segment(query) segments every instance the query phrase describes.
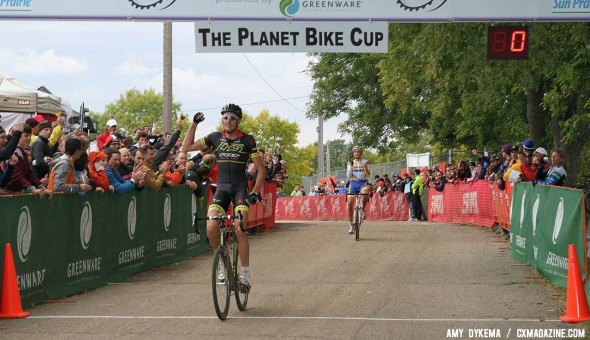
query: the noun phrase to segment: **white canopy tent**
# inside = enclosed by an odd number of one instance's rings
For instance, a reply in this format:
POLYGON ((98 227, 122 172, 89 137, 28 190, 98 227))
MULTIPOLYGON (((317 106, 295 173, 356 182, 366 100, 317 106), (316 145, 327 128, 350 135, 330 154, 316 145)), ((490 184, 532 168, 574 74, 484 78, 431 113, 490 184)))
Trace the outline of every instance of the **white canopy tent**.
POLYGON ((61 111, 61 98, 54 95, 41 91, 36 90, 37 94, 37 108, 36 113, 54 114, 54 116, 57 112, 61 111))
POLYGON ((13 78, 6 78, 0 75, 0 111, 5 112, 22 112, 29 113, 36 112, 37 98, 37 91, 22 84, 13 78))
POLYGON ((0 112, 16 112, 31 113, 54 114, 61 110, 61 98, 49 93, 37 90, 26 85, 13 78, 8 78, 0 75, 0 112))
POLYGON ((16 123, 22 122, 38 113, 46 117, 51 117, 61 110, 61 98, 46 92, 37 90, 26 85, 13 78, 7 77, 0 75, 0 103, 1 123, 2 127, 8 130, 16 123))

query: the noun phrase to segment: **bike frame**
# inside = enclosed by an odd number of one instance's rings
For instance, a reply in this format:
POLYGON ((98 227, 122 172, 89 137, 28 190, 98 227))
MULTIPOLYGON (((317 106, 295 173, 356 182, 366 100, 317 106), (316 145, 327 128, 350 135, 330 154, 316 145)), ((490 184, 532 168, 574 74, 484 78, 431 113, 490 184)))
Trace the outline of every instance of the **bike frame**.
POLYGON ((370 194, 366 194, 358 193, 353 195, 351 194, 347 196, 354 196, 355 198, 355 205, 353 208, 353 224, 355 231, 355 240, 358 241, 359 239, 360 227, 364 220, 363 220, 361 212, 362 210, 362 198, 363 196, 367 196, 370 194))
POLYGON ((220 222, 220 248, 222 247, 224 252, 228 252, 230 262, 226 269, 227 273, 227 277, 229 281, 230 288, 233 292, 237 290, 237 265, 239 260, 238 258, 238 242, 237 237, 235 233, 233 224, 232 222, 232 226, 227 226, 227 220, 223 222, 220 222))
POLYGON ((246 308, 248 297, 248 293, 240 293, 240 283, 238 263, 239 263, 239 244, 233 223, 235 219, 239 220, 239 228, 244 232, 242 215, 239 211, 237 215, 226 215, 208 216, 204 218, 199 218, 195 216, 195 220, 212 220, 218 222, 218 226, 220 230, 220 246, 215 252, 213 259, 212 276, 213 301, 216 312, 220 320, 225 320, 228 313, 230 296, 233 292, 239 310, 243 312, 246 308), (224 267, 223 276, 227 282, 217 282, 217 276, 219 273, 220 263, 223 263, 224 267), (223 286, 227 287, 224 299, 220 299, 217 295, 219 289, 223 290, 223 286))

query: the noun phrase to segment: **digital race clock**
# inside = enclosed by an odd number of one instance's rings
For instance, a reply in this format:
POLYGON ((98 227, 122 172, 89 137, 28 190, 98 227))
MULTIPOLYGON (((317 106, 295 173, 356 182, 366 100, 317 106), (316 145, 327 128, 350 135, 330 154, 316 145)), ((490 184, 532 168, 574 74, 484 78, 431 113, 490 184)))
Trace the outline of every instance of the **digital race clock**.
POLYGON ((524 26, 488 26, 488 32, 487 55, 487 60, 523 60, 528 58, 529 52, 528 41, 529 43, 529 28, 524 26))

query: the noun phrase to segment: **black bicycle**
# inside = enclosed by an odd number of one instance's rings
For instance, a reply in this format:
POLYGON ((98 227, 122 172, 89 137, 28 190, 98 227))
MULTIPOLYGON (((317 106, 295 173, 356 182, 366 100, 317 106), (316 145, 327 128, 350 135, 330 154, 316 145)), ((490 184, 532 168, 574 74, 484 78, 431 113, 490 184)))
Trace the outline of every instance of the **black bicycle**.
POLYGON ((353 208, 353 217, 352 224, 354 228, 355 238, 356 242, 357 241, 359 240, 360 232, 360 227, 362 224, 364 220, 362 206, 362 196, 368 196, 369 194, 358 193, 356 194, 348 194, 348 196, 355 196, 355 205, 353 208))
POLYGON ((213 257, 211 282, 212 286, 213 302, 217 316, 221 320, 225 320, 228 314, 231 294, 234 294, 237 307, 241 311, 245 311, 248 300, 248 294, 242 286, 241 269, 239 258, 238 240, 234 230, 233 221, 237 219, 241 230, 245 232, 242 221, 242 215, 239 211, 237 215, 226 215, 208 216, 204 218, 199 218, 195 216, 195 220, 214 220, 219 222, 220 232, 220 246, 215 252, 213 257))

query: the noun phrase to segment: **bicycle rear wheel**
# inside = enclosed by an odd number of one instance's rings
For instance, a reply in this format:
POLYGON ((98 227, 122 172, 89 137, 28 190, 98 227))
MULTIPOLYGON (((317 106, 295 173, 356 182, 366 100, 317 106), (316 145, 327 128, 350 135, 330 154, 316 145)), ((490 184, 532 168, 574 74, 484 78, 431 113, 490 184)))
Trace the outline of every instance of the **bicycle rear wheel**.
POLYGON ((217 316, 221 320, 225 320, 228 314, 231 290, 229 284, 229 257, 226 248, 221 245, 216 251, 213 258, 212 271, 212 286, 213 302, 217 316))
POLYGON ((359 240, 359 236, 361 220, 361 210, 359 207, 355 207, 353 220, 355 232, 355 240, 357 241, 359 240))
POLYGON ((234 244, 235 249, 232 253, 233 263, 235 271, 234 270, 235 278, 235 298, 236 304, 239 310, 243 311, 246 309, 248 301, 248 293, 244 293, 240 291, 241 277, 242 271, 239 256, 238 244, 234 244))

